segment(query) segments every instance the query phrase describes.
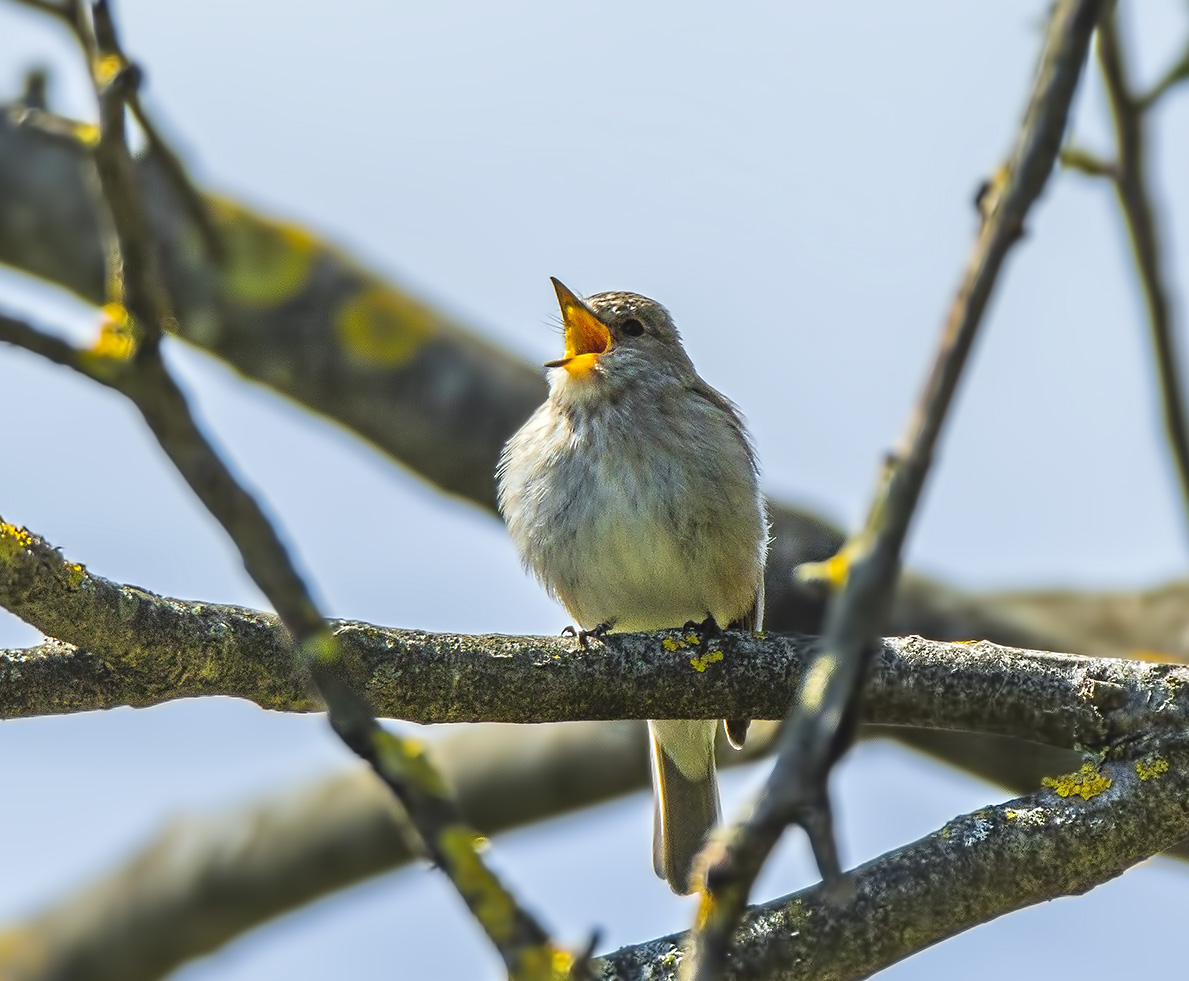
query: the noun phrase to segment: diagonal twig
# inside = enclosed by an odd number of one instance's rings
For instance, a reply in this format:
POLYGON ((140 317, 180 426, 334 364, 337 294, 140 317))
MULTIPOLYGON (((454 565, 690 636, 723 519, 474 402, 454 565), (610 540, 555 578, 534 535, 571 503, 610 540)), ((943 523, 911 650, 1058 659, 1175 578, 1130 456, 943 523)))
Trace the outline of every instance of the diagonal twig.
POLYGON ((89 60, 100 109, 100 133, 94 159, 110 217, 107 323, 97 348, 84 353, 24 323, 5 318, 5 339, 74 369, 124 394, 135 404, 161 446, 187 483, 240 549, 248 573, 275 606, 326 706, 332 727, 349 748, 368 762, 403 804, 428 853, 445 872, 500 953, 513 979, 552 979, 570 976, 574 959, 553 945, 545 931, 493 874, 479 854, 480 838, 463 820, 449 792, 417 741, 397 736, 379 726, 368 704, 350 682, 351 668, 274 529, 251 495, 239 484, 196 423, 185 398, 161 359, 160 342, 172 320, 167 290, 163 282, 133 172, 124 130, 125 107, 139 74, 123 55, 107 0, 95 0, 89 21, 76 3, 73 24, 89 60))
POLYGON ((1076 147, 1066 148, 1061 157, 1065 166, 1090 176, 1106 178, 1113 184, 1138 273, 1146 311, 1160 395, 1162 420, 1167 443, 1177 474, 1184 519, 1189 523, 1189 432, 1177 342, 1172 289, 1162 261, 1161 238, 1148 168, 1147 114, 1160 97, 1176 85, 1189 79, 1189 43, 1178 61, 1146 95, 1137 95, 1129 78, 1117 10, 1104 17, 1098 36, 1098 62, 1112 119, 1115 139, 1114 160, 1106 161, 1076 147))
POLYGON ((829 567, 844 583, 827 616, 823 651, 809 668, 780 737, 776 764, 749 817, 724 831, 707 849, 705 886, 682 977, 708 981, 722 977, 733 933, 745 907, 753 881, 787 825, 797 822, 806 830, 823 876, 830 884, 841 877, 826 787, 829 770, 850 742, 874 639, 887 614, 898 574, 901 549, 946 415, 1003 261, 1022 233, 1026 214, 1043 189, 1056 160, 1069 111, 1096 23, 1105 5, 1101 0, 1063 0, 1054 9, 1032 96, 1017 142, 999 183, 983 203, 984 222, 945 326, 932 372, 899 449, 891 462, 864 527, 829 567))
MULTIPOLYGON (((399 737, 378 726, 369 706, 346 679, 341 645, 326 625, 272 527, 252 497, 234 479, 194 421, 183 394, 170 377, 159 355, 121 360, 91 351, 78 351, 65 342, 12 317, 0 316, 0 339, 46 357, 121 392, 133 401, 183 477, 236 543, 249 574, 274 605, 285 628, 301 648, 303 659, 329 712, 332 726, 355 753, 368 762, 402 802, 431 857, 450 877, 505 960, 512 978, 563 978, 571 965, 565 954, 553 947, 544 931, 484 865, 477 851, 479 838, 463 820, 447 789, 417 741, 399 737)), ((27 532, 11 534, 2 535, 7 546, 29 551, 36 563, 66 578, 59 584, 77 589, 85 585, 82 569, 49 556, 27 532)))

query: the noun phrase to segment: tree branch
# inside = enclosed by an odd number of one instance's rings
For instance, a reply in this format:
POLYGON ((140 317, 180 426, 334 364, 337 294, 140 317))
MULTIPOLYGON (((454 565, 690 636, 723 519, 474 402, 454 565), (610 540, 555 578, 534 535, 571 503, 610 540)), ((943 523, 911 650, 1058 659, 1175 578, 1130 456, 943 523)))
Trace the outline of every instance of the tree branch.
POLYGON ((1149 332, 1156 364, 1165 434, 1179 480, 1184 516, 1189 521, 1189 440, 1179 356, 1177 351, 1171 290, 1163 269, 1157 221, 1147 169, 1146 112, 1157 98, 1189 75, 1189 44, 1180 62, 1171 69, 1145 100, 1135 96, 1128 81, 1116 10, 1104 19, 1099 33, 1098 58, 1115 130, 1116 162, 1111 174, 1133 254, 1148 315, 1149 332))
MULTIPOLYGON (((618 635, 584 650, 565 638, 432 634, 337 620, 331 627, 359 688, 385 716, 426 723, 490 721, 523 723, 644 718, 781 717, 819 647, 816 638, 728 631, 706 645, 679 631, 618 635)), ((41 648, 0 658, 0 716, 137 704, 202 694, 229 694, 252 699, 264 707, 300 711, 315 707, 293 675, 286 632, 274 617, 244 609, 172 600, 94 576, 24 529, 0 523, 0 603, 57 639, 41 648)), ((886 639, 877 650, 867 687, 864 721, 881 724, 997 733, 1069 749, 1102 749, 1114 743, 1189 729, 1189 666, 1018 650, 987 643, 946 643, 913 637, 886 639)))
POLYGON ((741 918, 756 877, 787 826, 798 823, 807 833, 819 867, 828 883, 841 875, 827 789, 829 770, 849 745, 858 719, 863 679, 874 650, 872 644, 890 609, 899 572, 901 549, 931 464, 933 452, 1003 262, 1023 232, 1027 213, 1043 191, 1057 158, 1070 107, 1105 0, 1061 0, 1054 8, 1032 95, 1014 147, 998 185, 982 201, 983 223, 942 333, 936 359, 901 445, 888 466, 863 527, 825 569, 842 586, 827 615, 822 648, 807 671, 779 738, 776 763, 747 818, 717 834, 704 854, 705 884, 683 978, 712 981, 722 976, 736 923, 741 918))
MULTIPOLYGON (((328 629, 276 534, 254 499, 237 483, 197 425, 157 351, 125 358, 75 350, 64 342, 11 317, 0 315, 0 341, 21 346, 119 391, 131 399, 178 470, 235 542, 250 574, 280 612, 273 624, 276 642, 290 656, 296 651, 291 636, 300 642, 301 662, 314 680, 333 727, 348 746, 369 764, 403 804, 412 830, 453 883, 506 962, 511 979, 545 979, 570 977, 568 956, 555 949, 545 932, 493 875, 478 854, 476 834, 464 822, 447 789, 418 744, 380 728, 368 704, 347 680, 354 667, 333 632, 328 629)), ((160 645, 154 609, 147 610, 147 622, 120 610, 121 599, 146 600, 161 613, 167 635, 179 622, 159 597, 90 576, 82 566, 70 563, 30 531, 0 522, 0 602, 19 616, 39 609, 58 629, 38 628, 59 638, 75 639, 109 625, 119 634, 150 635, 160 645), (65 612, 83 617, 82 625, 62 621, 65 612)), ((9 669, 12 692, 31 688, 19 679, 32 680, 31 699, 45 698, 39 663, 22 656, 9 669)), ((174 656, 188 663, 181 674, 203 676, 207 667, 193 664, 186 646, 177 647, 174 656)), ((122 648, 109 642, 83 644, 115 660, 123 657, 122 648)), ((209 635, 217 647, 229 624, 208 625, 209 635)), ((67 653, 71 668, 85 670, 88 663, 76 651, 67 653)), ((168 691, 178 679, 165 676, 152 683, 168 691)), ((75 684, 73 690, 92 697, 97 686, 75 684)), ((139 653, 143 646, 133 642, 127 650, 139 653)))
MULTIPOLYGON (((1049 789, 956 818, 931 835, 848 872, 842 881, 849 895, 844 901, 825 883, 749 910, 743 920, 721 977, 722 981, 846 981, 865 977, 928 946, 1008 912, 1056 897, 1082 894, 1189 834, 1189 754, 1183 736, 1154 743, 1151 754, 1136 760, 1107 763, 1098 770, 1068 776, 1049 789)), ((623 949, 596 963, 601 981, 671 981, 680 974, 687 937, 679 934, 623 949)))
MULTIPOLYGON (((208 954, 255 926, 331 892, 423 857, 410 851, 398 828, 407 819, 371 770, 357 769, 221 813, 194 816, 172 822, 113 870, 21 922, 0 930, 0 976, 7 981, 142 981, 163 977, 189 960, 208 954)), ((430 751, 470 820, 488 834, 639 789, 647 778, 643 726, 633 723, 532 727, 468 726, 433 742, 430 751)))
POLYGON ((7 317, 0 321, 0 339, 47 355, 120 392, 132 401, 178 472, 236 545, 248 573, 274 606, 327 710, 331 725, 346 745, 369 764, 402 803, 419 840, 447 876, 504 960, 511 979, 526 981, 571 978, 572 957, 555 947, 539 923, 516 900, 478 852, 478 835, 464 823, 446 787, 418 744, 383 729, 349 679, 350 667, 267 516, 232 474, 195 422, 187 403, 161 358, 160 341, 173 322, 168 292, 160 273, 125 137, 125 104, 140 75, 124 56, 107 0, 93 0, 88 19, 76 3, 73 24, 87 59, 99 104, 99 137, 94 150, 94 164, 111 221, 107 244, 107 319, 99 344, 88 353, 54 350, 52 337, 7 317))

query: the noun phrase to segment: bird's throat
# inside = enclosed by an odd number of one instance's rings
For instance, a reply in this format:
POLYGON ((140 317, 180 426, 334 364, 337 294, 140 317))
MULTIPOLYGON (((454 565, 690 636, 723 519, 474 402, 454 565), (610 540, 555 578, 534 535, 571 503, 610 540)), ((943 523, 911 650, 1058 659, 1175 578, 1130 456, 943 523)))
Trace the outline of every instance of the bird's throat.
POLYGON ((594 372, 597 366, 599 353, 584 353, 565 359, 560 367, 564 368, 571 378, 587 378, 594 372))

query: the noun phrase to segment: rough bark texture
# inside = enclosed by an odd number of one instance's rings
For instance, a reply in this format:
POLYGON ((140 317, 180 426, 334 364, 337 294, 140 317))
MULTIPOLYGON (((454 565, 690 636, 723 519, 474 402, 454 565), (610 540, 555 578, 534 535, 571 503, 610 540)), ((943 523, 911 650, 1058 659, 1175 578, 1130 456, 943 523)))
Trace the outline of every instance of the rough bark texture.
MULTIPOLYGON (((820 885, 754 908, 744 917, 723 981, 841 981, 865 977, 936 942, 1009 911, 1058 896, 1083 893, 1189 833, 1189 755, 1183 738, 1154 746, 1152 756, 1104 765, 1095 781, 1085 783, 1088 800, 1077 790, 1063 797, 1070 783, 955 818, 933 834, 846 873, 838 895, 820 885)), ((684 935, 675 935, 617 951, 599 963, 601 981, 670 981, 678 976, 684 935)))
MULTIPOLYGON (((345 670, 382 715, 419 722, 539 722, 657 718, 782 718, 818 641, 805 636, 730 632, 706 642, 680 631, 619 635, 581 646, 571 639, 437 634, 338 621, 332 628, 343 652, 345 670)), ((144 704, 189 695, 227 694, 250 699, 267 708, 304 711, 316 707, 293 672, 288 635, 273 616, 237 608, 167 599, 94 576, 27 531, 0 524, 0 603, 56 639, 32 652, 10 652, 0 660, 0 717, 144 704)), ((1100 748, 1126 738, 1155 737, 1189 728, 1189 667, 1018 650, 988 643, 945 643, 916 637, 883 640, 868 680, 863 719, 873 723, 1001 734, 1071 749, 1100 748)))

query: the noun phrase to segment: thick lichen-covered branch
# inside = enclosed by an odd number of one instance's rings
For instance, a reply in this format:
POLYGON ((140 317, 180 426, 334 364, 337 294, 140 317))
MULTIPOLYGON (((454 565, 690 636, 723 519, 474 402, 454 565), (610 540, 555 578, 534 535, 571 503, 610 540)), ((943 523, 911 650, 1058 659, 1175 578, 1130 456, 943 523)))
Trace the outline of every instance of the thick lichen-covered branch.
MULTIPOLYGON (((1189 754, 1183 737, 1155 741, 1135 758, 1115 761, 1052 781, 1053 787, 956 818, 931 835, 849 871, 834 890, 823 884, 753 908, 745 915, 720 978, 724 981, 846 981, 863 978, 932 944, 1001 915, 1049 899, 1083 893, 1189 834, 1189 754)), ((597 963, 602 981, 670 981, 680 975, 685 936, 675 935, 620 950, 597 963)))
MULTIPOLYGON (((781 717, 820 643, 810 636, 728 632, 706 643, 679 631, 618 635, 582 648, 569 638, 439 634, 339 621, 330 625, 354 681, 383 715, 419 722, 542 722, 649 718, 781 717)), ((170 600, 94 576, 24 529, 0 522, 0 603, 56 639, 38 650, 1 659, 0 717, 131 704, 199 694, 237 694, 269 708, 300 710, 312 708, 287 658, 291 642, 276 617, 237 608, 170 600)), ((1189 729, 1189 666, 1019 650, 988 643, 948 643, 912 637, 882 640, 867 686, 865 721, 879 724, 996 733, 1070 749, 1104 748, 1116 742, 1189 729)))

